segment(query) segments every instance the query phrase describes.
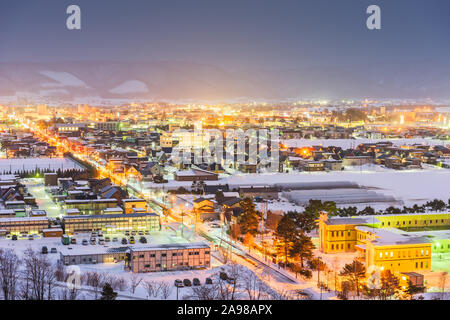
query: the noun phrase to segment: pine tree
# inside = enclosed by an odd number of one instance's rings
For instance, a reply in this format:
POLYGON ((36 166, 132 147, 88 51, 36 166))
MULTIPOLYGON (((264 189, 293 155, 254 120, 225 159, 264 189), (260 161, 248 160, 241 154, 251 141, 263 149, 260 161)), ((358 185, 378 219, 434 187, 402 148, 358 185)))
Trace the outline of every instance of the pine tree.
POLYGON ((399 279, 389 270, 387 270, 381 273, 381 281, 380 298, 384 300, 392 296, 399 290, 400 290, 399 279))
POLYGON ((275 245, 277 252, 285 256, 285 262, 286 264, 289 257, 290 257, 292 252, 291 250, 293 246, 293 240, 297 232, 294 222, 289 215, 285 214, 278 223, 275 233, 276 241, 276 245, 275 245))
POLYGON ((109 283, 106 283, 104 286, 102 291, 100 300, 115 300, 117 296, 117 292, 115 292, 109 283))
POLYGON ((238 223, 241 229, 242 234, 249 233, 254 236, 258 233, 259 219, 258 215, 255 209, 255 206, 251 198, 246 198, 240 202, 240 204, 242 211, 241 215, 238 218, 238 223))
POLYGON ((293 244, 289 254, 293 257, 298 257, 300 260, 300 265, 303 270, 304 261, 307 260, 311 259, 313 257, 313 253, 314 245, 311 240, 311 238, 307 236, 304 232, 298 232, 292 241, 293 244))
POLYGON ((299 230, 305 232, 309 232, 314 229, 315 225, 315 219, 314 215, 310 212, 306 212, 300 213, 296 211, 289 211, 287 213, 294 222, 294 223, 299 230))
POLYGON ((343 269, 340 273, 341 276, 347 276, 355 288, 356 288, 357 296, 359 296, 359 281, 365 277, 365 270, 366 272, 364 265, 359 261, 355 259, 352 263, 348 264, 345 265, 343 269))

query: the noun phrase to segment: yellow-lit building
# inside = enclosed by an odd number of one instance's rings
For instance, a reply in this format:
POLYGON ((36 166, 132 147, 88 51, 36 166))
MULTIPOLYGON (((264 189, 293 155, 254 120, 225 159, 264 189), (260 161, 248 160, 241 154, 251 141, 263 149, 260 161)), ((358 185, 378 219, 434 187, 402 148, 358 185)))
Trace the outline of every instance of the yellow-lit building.
POLYGON ((146 200, 140 199, 124 199, 122 200, 125 214, 138 213, 148 212, 148 208, 146 200))
POLYGON ((319 226, 319 251, 326 253, 351 252, 356 250, 355 246, 357 245, 357 233, 355 227, 359 225, 364 225, 369 223, 369 219, 365 218, 329 218, 327 213, 325 213, 320 215, 319 226))
POLYGON ((376 217, 379 221, 379 228, 397 228, 408 229, 438 227, 448 227, 450 230, 450 213, 422 213, 418 214, 403 214, 381 215, 377 215, 376 217))
POLYGON ((319 220, 319 251, 326 253, 333 253, 359 251, 364 257, 366 268, 369 272, 375 268, 381 271, 388 270, 395 272, 412 272, 429 271, 431 267, 431 252, 450 252, 449 232, 443 229, 450 228, 450 213, 429 213, 369 216, 349 218, 329 217, 327 213, 322 213, 319 220))
POLYGON ((365 263, 367 271, 374 270, 374 267, 381 271, 388 270, 395 272, 429 271, 431 267, 431 257, 432 245, 430 240, 424 236, 410 235, 406 232, 396 229, 382 229, 364 226, 356 226, 357 236, 364 235, 364 239, 359 241, 356 247, 365 254, 365 263))

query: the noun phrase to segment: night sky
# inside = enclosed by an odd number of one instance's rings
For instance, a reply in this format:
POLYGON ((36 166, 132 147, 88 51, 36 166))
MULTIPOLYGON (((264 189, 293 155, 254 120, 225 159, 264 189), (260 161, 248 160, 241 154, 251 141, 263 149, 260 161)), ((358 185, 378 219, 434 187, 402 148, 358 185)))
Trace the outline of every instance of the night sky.
POLYGON ((103 0, 0 0, 0 62, 40 61, 97 60, 112 61, 156 61, 177 60, 211 64, 230 69, 247 67, 286 68, 325 67, 384 62, 411 61, 426 59, 442 63, 450 60, 450 1, 446 0, 332 0, 133 0, 125 1, 103 0), (71 4, 80 5, 82 12, 82 31, 70 31, 66 29, 66 7, 71 4), (382 30, 372 31, 366 28, 366 8, 372 4, 378 4, 382 10, 382 30))

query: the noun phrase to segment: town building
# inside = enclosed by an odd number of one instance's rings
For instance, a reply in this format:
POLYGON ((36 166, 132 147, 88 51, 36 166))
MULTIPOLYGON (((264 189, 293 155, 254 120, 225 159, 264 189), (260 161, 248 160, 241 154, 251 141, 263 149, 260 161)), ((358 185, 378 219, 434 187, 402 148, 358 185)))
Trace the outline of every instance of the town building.
POLYGON ((49 222, 47 217, 16 217, 14 218, 0 218, 0 229, 4 233, 20 233, 35 234, 42 233, 43 230, 49 228, 49 222))
POLYGON ((196 269, 209 268, 211 263, 210 248, 206 243, 201 242, 199 243, 159 244, 142 247, 130 247, 130 253, 129 268, 134 273, 148 272, 169 271, 196 269))
POLYGON ((95 215, 65 216, 62 219, 62 223, 66 234, 73 234, 85 232, 91 232, 101 230, 107 233, 112 232, 131 230, 142 231, 147 230, 152 231, 156 231, 160 230, 160 220, 158 215, 154 213, 133 213, 129 214, 117 214, 95 215))
POLYGON ((441 229, 450 229, 450 213, 431 213, 384 215, 344 218, 338 217, 328 217, 328 213, 322 213, 319 219, 319 250, 325 253, 335 253, 359 251, 364 258, 367 270, 375 267, 381 270, 390 270, 396 272, 409 272, 428 271, 431 267, 431 252, 450 252, 450 231, 441 229))

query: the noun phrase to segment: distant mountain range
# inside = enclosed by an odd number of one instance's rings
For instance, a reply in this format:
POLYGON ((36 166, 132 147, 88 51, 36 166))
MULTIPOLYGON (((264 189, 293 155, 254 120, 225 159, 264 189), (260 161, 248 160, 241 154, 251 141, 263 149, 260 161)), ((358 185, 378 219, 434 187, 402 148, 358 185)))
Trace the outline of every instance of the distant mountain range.
POLYGON ((211 65, 174 61, 147 63, 115 62, 93 62, 30 63, 0 63, 0 96, 19 96, 36 95, 63 100, 95 96, 107 99, 140 99, 163 100, 209 100, 219 101, 243 98, 253 99, 320 98, 336 99, 351 98, 365 98, 446 99, 450 99, 450 64, 433 61, 412 62, 344 67, 327 67, 283 70, 259 69, 250 69, 231 72, 211 65))

